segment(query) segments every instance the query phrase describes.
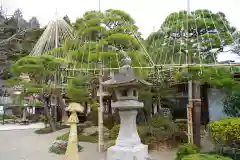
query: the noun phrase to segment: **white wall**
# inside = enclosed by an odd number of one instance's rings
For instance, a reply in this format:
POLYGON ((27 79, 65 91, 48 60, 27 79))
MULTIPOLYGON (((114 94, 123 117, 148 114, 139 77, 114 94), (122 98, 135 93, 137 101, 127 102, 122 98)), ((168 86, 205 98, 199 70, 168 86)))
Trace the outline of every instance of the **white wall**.
POLYGON ((0 114, 1 116, 4 112, 4 109, 3 111, 4 107, 5 106, 0 106, 0 114))
POLYGON ((211 88, 209 88, 208 91, 208 99, 209 113, 209 117, 210 121, 218 120, 222 118, 227 117, 227 116, 223 111, 223 102, 225 95, 225 94, 222 90, 211 88))

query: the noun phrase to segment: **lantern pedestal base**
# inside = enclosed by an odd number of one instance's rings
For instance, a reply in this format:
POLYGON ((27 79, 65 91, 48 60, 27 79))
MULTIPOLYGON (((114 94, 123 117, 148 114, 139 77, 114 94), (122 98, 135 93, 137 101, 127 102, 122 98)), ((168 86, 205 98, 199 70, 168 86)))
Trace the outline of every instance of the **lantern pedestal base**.
POLYGON ((148 157, 148 146, 146 145, 140 144, 132 147, 118 146, 116 145, 109 148, 107 152, 107 160, 146 160, 148 157))

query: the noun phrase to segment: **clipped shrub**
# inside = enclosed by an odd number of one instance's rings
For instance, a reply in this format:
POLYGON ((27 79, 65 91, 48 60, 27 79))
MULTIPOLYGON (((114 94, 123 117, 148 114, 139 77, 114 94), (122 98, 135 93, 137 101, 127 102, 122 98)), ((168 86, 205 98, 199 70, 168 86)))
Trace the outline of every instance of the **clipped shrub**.
POLYGON ((175 142, 183 144, 188 142, 188 137, 186 133, 182 131, 178 131, 174 133, 173 132, 173 137, 175 141, 175 142))
POLYGON ((91 111, 87 118, 87 120, 92 122, 94 126, 98 126, 98 104, 97 103, 93 103, 91 106, 91 111))
POLYGON ((187 122, 188 124, 187 119, 176 119, 174 122, 178 128, 181 132, 186 132, 187 130, 188 125, 187 122))
POLYGON ((53 132, 51 128, 49 127, 45 127, 47 128, 42 128, 35 130, 35 133, 38 134, 45 134, 52 133, 53 132))
MULTIPOLYGON (((49 152, 51 153, 60 154, 58 155, 65 154, 67 147, 68 141, 57 140, 57 142, 56 140, 50 148, 49 147, 49 152)), ((83 148, 83 147, 78 144, 78 152, 80 152, 83 148)))
POLYGON ((219 155, 215 155, 201 154, 192 154, 194 155, 189 155, 182 158, 181 160, 232 160, 232 159, 228 157, 224 157, 219 155))
POLYGON ((56 140, 68 141, 69 136, 69 132, 66 133, 57 137, 56 140))
POLYGON ((209 126, 210 132, 213 140, 219 142, 220 142, 226 145, 231 145, 233 142, 238 143, 240 142, 240 118, 226 118, 228 119, 223 119, 211 122, 208 126, 209 126))
POLYGON ((118 125, 115 125, 110 131, 110 138, 114 140, 117 138, 120 128, 120 127, 119 123, 118 125))
POLYGON ((37 120, 44 123, 47 123, 48 120, 46 116, 42 115, 39 115, 38 119, 37 120))
POLYGON ((239 160, 240 158, 240 151, 239 153, 236 149, 235 151, 229 148, 230 149, 217 150, 205 153, 204 154, 219 155, 226 157, 232 158, 234 160, 239 160))
MULTIPOLYGON (((148 126, 137 126, 137 130, 140 138, 143 142, 144 140, 147 136, 150 136, 150 127, 148 126)), ((117 138, 120 128, 120 125, 118 124, 114 126, 110 131, 110 138, 114 140, 117 138)))
MULTIPOLYGON (((97 143, 98 138, 97 135, 96 133, 96 135, 92 135, 86 136, 81 134, 81 131, 78 131, 78 141, 84 142, 97 143)), ((56 140, 68 141, 69 136, 69 132, 66 133, 57 137, 56 140)))
POLYGON ((182 158, 188 155, 195 154, 196 154, 200 152, 198 148, 195 144, 182 144, 184 145, 180 145, 177 150, 177 156, 176 160, 182 160, 182 158))
POLYGON ((57 140, 59 141, 55 141, 51 147, 49 148, 49 152, 51 153, 60 154, 58 155, 62 154, 65 154, 67 146, 67 143, 69 142, 65 141, 61 141, 57 140))
POLYGON ((142 125, 138 125, 140 126, 137 126, 138 133, 140 138, 142 141, 147 137, 151 136, 150 130, 150 126, 142 125))
POLYGON ((170 129, 174 128, 175 127, 173 122, 168 118, 163 116, 161 116, 155 115, 157 116, 153 116, 151 120, 151 126, 155 128, 170 129))
POLYGON ((151 120, 151 133, 155 138, 157 140, 158 148, 159 150, 159 147, 170 147, 178 145, 180 143, 186 143, 187 141, 187 136, 185 132, 180 129, 179 128, 175 123, 168 118, 167 117, 159 116, 155 115, 157 116, 153 116, 151 120))

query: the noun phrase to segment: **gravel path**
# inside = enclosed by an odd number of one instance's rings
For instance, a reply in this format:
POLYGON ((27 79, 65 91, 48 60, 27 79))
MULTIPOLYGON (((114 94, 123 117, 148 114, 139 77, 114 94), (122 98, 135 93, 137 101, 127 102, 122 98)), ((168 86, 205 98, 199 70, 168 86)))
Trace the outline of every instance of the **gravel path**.
MULTIPOLYGON (((0 131, 0 160, 63 160, 64 156, 55 155, 55 154, 48 153, 48 149, 56 138, 58 136, 64 133, 66 133, 68 129, 65 129, 51 134, 43 135, 38 135, 34 133, 34 129, 29 129, 25 130, 0 131)), ((83 146, 83 150, 80 154, 80 159, 87 160, 104 160, 106 154, 104 153, 101 154, 97 152, 97 144, 94 144, 81 142, 79 144, 83 146)), ((152 152, 150 155, 153 160, 173 160, 174 158, 175 152, 171 151, 166 151, 162 152, 152 152)))

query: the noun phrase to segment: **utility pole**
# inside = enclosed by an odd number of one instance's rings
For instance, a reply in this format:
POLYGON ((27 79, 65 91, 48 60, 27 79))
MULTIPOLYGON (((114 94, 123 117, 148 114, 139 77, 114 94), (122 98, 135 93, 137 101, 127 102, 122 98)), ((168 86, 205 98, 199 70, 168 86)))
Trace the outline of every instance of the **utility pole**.
POLYGON ((103 132, 103 89, 102 82, 103 70, 103 66, 100 56, 99 59, 99 63, 98 61, 100 69, 99 72, 99 102, 98 113, 98 117, 99 133, 98 141, 99 145, 99 152, 103 152, 104 151, 104 147, 103 132))
MULTIPOLYGON (((98 116, 98 126, 99 124, 98 128, 99 130, 98 139, 98 146, 99 152, 103 152, 104 151, 104 147, 103 132, 103 88, 102 84, 103 70, 103 64, 100 54, 99 56, 98 63, 100 71, 99 69, 99 99, 98 116)), ((99 12, 101 12, 101 0, 99 0, 99 12)), ((99 38, 101 38, 100 35, 99 38)))
MULTIPOLYGON (((196 80, 189 80, 188 85, 188 89, 189 103, 187 108, 188 114, 188 142, 196 144, 200 149, 201 145, 201 89, 200 82, 196 80)), ((187 53, 188 57, 188 63, 191 64, 193 63, 193 60, 190 52, 187 53)), ((188 15, 190 15, 191 14, 190 7, 190 0, 187 0, 187 5, 188 15)), ((188 16, 187 17, 187 32, 188 30, 188 16)), ((188 38, 188 33, 187 36, 188 38)))
MULTIPOLYGON (((193 99, 192 95, 193 96, 192 92, 193 86, 193 82, 194 81, 190 80, 188 82, 188 99, 187 112, 188 128, 188 143, 194 143, 193 140, 193 121, 192 117, 193 105, 193 99)), ((190 0, 187 0, 187 14, 190 14, 191 13, 190 8, 190 0)), ((191 56, 190 56, 189 52, 186 53, 188 60, 188 64, 191 64, 192 62, 191 56)), ((187 31, 188 29, 188 18, 187 16, 187 31)))
MULTIPOLYGON (((54 103, 53 108, 54 112, 53 116, 54 114, 54 121, 56 125, 57 121, 57 110, 58 104, 57 99, 56 90, 58 90, 57 85, 58 85, 57 80, 58 82, 58 71, 57 71, 54 76, 54 103)), ((58 37, 58 13, 56 8, 55 18, 55 22, 56 20, 55 25, 55 48, 58 48, 59 43, 58 40, 59 40, 58 37)), ((52 100, 53 96, 51 99, 52 102, 53 98, 52 100)))

